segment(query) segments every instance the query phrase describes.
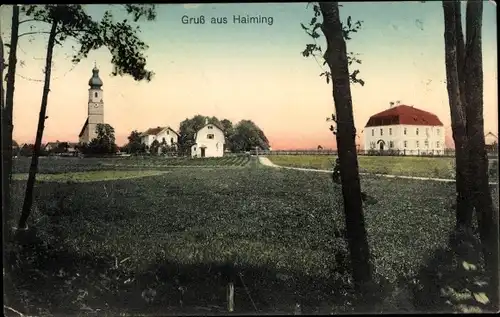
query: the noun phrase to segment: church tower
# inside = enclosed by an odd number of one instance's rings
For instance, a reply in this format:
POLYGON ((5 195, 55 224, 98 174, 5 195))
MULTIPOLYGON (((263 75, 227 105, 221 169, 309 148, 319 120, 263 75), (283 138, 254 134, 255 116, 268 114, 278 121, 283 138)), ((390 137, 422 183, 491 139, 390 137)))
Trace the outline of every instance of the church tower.
POLYGON ((102 89, 103 83, 99 76, 99 70, 96 66, 92 69, 93 74, 88 83, 89 84, 88 107, 88 114, 87 119, 80 133, 79 138, 80 143, 88 143, 97 136, 96 127, 97 129, 97 124, 104 124, 104 114, 103 93, 102 89))

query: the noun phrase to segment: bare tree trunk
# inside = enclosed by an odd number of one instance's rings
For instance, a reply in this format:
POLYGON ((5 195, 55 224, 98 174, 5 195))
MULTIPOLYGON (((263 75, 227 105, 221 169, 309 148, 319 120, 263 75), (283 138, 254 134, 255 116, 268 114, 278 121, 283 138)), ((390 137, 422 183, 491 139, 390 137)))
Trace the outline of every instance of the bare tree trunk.
POLYGON ((456 181, 456 190, 457 194, 456 209, 456 226, 458 231, 462 230, 468 233, 472 226, 472 210, 470 187, 468 183, 469 176, 468 143, 466 125, 466 115, 462 88, 466 89, 461 80, 463 77, 461 70, 464 62, 463 49, 463 34, 457 34, 457 27, 460 31, 462 29, 456 25, 461 25, 461 21, 455 19, 460 16, 460 5, 458 1, 443 1, 443 6, 445 29, 444 35, 445 41, 445 57, 448 95, 450 108, 453 137, 455 145, 456 181))
MULTIPOLYGON (((2 106, 3 115, 2 128, 4 129, 2 135, 3 140, 2 145, 2 173, 4 176, 2 177, 3 199, 2 212, 4 216, 4 232, 9 238, 11 229, 6 226, 7 219, 12 219, 11 192, 12 166, 13 159, 12 154, 13 112, 13 102, 15 86, 15 79, 17 60, 17 53, 20 9, 18 5, 13 5, 12 11, 13 10, 11 22, 11 35, 9 53, 9 57, 7 73, 7 80, 5 94, 5 103, 3 108, 2 106)), ((2 60, 3 58, 3 44, 2 46, 2 60)), ((2 87, 3 85, 3 71, 2 73, 2 87)))
POLYGON ((468 1, 466 13, 466 52, 467 62, 465 70, 467 113, 467 133, 470 145, 469 152, 471 175, 475 175, 471 179, 473 191, 472 200, 476 212, 484 257, 487 268, 492 275, 492 287, 495 291, 494 297, 497 304, 498 302, 498 218, 495 214, 489 185, 488 172, 488 161, 484 136, 483 99, 483 75, 482 52, 482 39, 481 35, 483 7, 483 1, 468 1))
POLYGON ((325 58, 331 70, 333 86, 333 95, 337 117, 337 144, 340 163, 340 169, 346 226, 353 276, 357 290, 361 291, 367 282, 371 282, 372 272, 370 261, 370 254, 364 220, 358 165, 355 141, 356 136, 354 122, 346 46, 343 36, 342 25, 340 19, 338 2, 320 2, 320 6, 323 18, 322 30, 327 40, 327 50, 325 54, 325 58))
POLYGON ((58 20, 53 20, 48 42, 45 70, 45 79, 38 124, 35 145, 31 163, 29 173, 21 216, 18 225, 18 229, 27 229, 27 220, 30 214, 33 200, 33 192, 36 178, 36 174, 38 166, 38 162, 43 134, 46 114, 46 110, 48 102, 48 97, 50 90, 50 82, 53 52, 57 30, 58 20))

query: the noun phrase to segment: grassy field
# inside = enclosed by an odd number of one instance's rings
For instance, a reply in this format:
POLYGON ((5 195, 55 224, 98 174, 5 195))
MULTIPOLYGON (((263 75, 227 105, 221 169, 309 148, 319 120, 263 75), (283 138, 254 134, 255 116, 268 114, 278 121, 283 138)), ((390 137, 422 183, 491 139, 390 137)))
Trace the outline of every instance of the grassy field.
MULTIPOLYGON (((427 157, 413 157, 391 156, 358 156, 359 166, 360 172, 368 173, 385 174, 441 178, 454 178, 454 158, 446 157, 437 157, 433 158, 427 157)), ((335 159, 333 156, 319 155, 273 155, 268 157, 272 162, 278 165, 296 167, 301 167, 317 169, 332 169, 332 165, 335 159)))
MULTIPOLYGON (((123 157, 100 159, 102 158, 87 158, 83 159, 70 157, 42 157, 39 161, 39 172, 45 174, 72 172, 100 171, 137 169, 141 170, 148 169, 168 169, 172 167, 208 167, 219 168, 244 167, 248 165, 250 160, 249 156, 230 156, 219 158, 191 159, 192 158, 170 158, 145 156, 143 157, 123 157)), ((14 158, 14 173, 27 173, 29 170, 29 166, 31 158, 25 157, 14 158)))
MULTIPOLYGON (((37 229, 36 238, 27 238, 25 249, 7 251, 8 261, 14 268, 14 301, 32 314, 47 311, 64 314, 100 309, 111 314, 124 312, 173 313, 193 312, 202 314, 225 311, 226 282, 232 276, 235 281, 236 312, 274 312, 291 313, 295 302, 302 302, 302 313, 350 312, 357 298, 352 293, 347 270, 346 245, 339 232, 343 226, 341 189, 333 186, 329 175, 296 171, 278 170, 261 166, 254 159, 224 168, 169 168, 160 162, 155 165, 149 160, 143 165, 136 160, 122 160, 119 164, 135 167, 135 170, 104 169, 116 163, 108 160, 75 160, 73 166, 64 160, 50 163, 42 161, 36 191, 36 207, 29 223, 37 229)), ((455 187, 443 183, 363 177, 361 187, 379 203, 365 207, 367 229, 377 277, 392 286, 418 278, 425 294, 411 297, 415 299, 433 297, 426 285, 427 272, 421 276, 421 270, 437 250, 446 250, 449 233, 454 224, 453 199, 455 187)), ((20 174, 14 176, 14 202, 18 210, 22 201, 25 168, 17 161, 16 169, 20 174)), ((207 160, 206 166, 213 166, 213 160, 207 160)))

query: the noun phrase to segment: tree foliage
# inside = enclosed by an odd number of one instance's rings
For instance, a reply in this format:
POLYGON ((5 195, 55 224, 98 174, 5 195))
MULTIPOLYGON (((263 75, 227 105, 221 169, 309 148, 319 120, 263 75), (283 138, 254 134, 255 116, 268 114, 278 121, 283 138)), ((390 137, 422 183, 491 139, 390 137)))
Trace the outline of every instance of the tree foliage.
POLYGON ((115 130, 111 125, 107 124, 98 124, 96 127, 97 137, 91 140, 91 141, 88 145, 88 153, 93 154, 113 154, 117 152, 118 148, 115 141, 115 130))
MULTIPOLYGON (((72 59, 75 64, 87 57, 90 52, 106 46, 112 55, 111 62, 114 67, 112 75, 131 75, 136 81, 145 80, 150 81, 155 73, 146 69, 146 62, 145 51, 149 48, 139 37, 140 29, 131 24, 127 19, 120 21, 115 21, 112 10, 106 10, 101 21, 94 21, 91 16, 87 13, 82 5, 26 5, 21 8, 22 12, 36 21, 50 23, 57 20, 59 22, 57 30, 56 44, 63 45, 66 39, 73 38, 79 46, 72 59)), ((127 13, 132 14, 134 22, 144 19, 150 21, 154 20, 156 16, 154 5, 150 4, 146 5, 124 4, 127 13)))
POLYGON ((133 130, 128 137, 128 142, 125 146, 124 149, 127 153, 132 154, 144 153, 145 151, 145 145, 141 142, 141 138, 140 134, 137 130, 133 130))
MULTIPOLYGON (((327 64, 323 50, 321 46, 318 42, 318 40, 321 36, 320 32, 323 23, 318 21, 321 17, 321 10, 318 3, 309 3, 308 7, 312 4, 313 13, 313 17, 307 25, 303 23, 300 24, 303 30, 310 36, 314 43, 307 44, 302 54, 305 57, 313 57, 321 68, 327 64), (321 64, 318 58, 322 60, 321 64)), ((346 22, 342 24, 342 29, 344 40, 351 40, 351 33, 356 33, 361 29, 363 21, 357 21, 353 22, 351 16, 348 16, 346 22)), ((358 78, 360 70, 356 69, 350 73, 350 79, 351 83, 357 83, 363 86, 365 83, 363 79, 358 78)), ((360 64, 363 62, 357 57, 360 55, 350 51, 347 55, 349 67, 353 64, 360 64)), ((327 70, 323 70, 320 74, 320 76, 325 77, 327 84, 332 80, 331 72, 327 70)))
POLYGON ((263 131, 251 120, 242 120, 236 124, 234 128, 234 132, 230 139, 231 149, 235 152, 248 151, 253 150, 257 147, 263 150, 269 150, 269 142, 263 131))

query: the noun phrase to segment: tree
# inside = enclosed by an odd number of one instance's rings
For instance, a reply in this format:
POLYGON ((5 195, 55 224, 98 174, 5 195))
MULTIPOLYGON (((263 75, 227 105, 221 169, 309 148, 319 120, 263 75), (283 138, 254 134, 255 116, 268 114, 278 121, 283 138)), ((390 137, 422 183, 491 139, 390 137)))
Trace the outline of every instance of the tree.
POLYGON ((231 121, 227 119, 224 119, 220 121, 221 127, 224 131, 224 133, 226 141, 225 145, 225 149, 229 149, 229 150, 233 151, 232 140, 233 136, 235 131, 233 125, 231 121))
MULTIPOLYGON (((3 72, 5 66, 4 59, 4 47, 3 40, 1 40, 1 68, 0 73, 1 87, 1 96, 2 134, 2 174, 7 175, 2 178, 3 197, 2 212, 5 219, 11 219, 11 195, 10 186, 12 178, 12 153, 13 113, 13 109, 15 81, 15 77, 17 62, 17 53, 19 26, 20 22, 19 19, 20 13, 19 6, 15 4, 12 7, 11 32, 10 44, 8 45, 9 51, 8 65, 6 81, 5 97, 4 94, 3 83, 4 79, 3 72)), ((10 233, 10 228, 6 228, 4 224, 4 231, 9 237, 10 233)))
POLYGON ((96 138, 92 139, 88 146, 88 152, 92 154, 99 154, 103 155, 110 154, 114 154, 117 152, 118 148, 115 141, 115 133, 114 129, 111 125, 107 124, 98 124, 96 128, 97 135, 96 138))
MULTIPOLYGON (((33 197, 33 191, 38 163, 38 157, 44 128, 50 83, 53 49, 56 44, 62 44, 67 38, 72 38, 80 44, 80 48, 73 58, 73 62, 78 63, 81 59, 86 57, 90 51, 104 46, 108 47, 112 55, 111 61, 114 66, 113 75, 131 75, 136 81, 145 80, 150 81, 154 73, 145 69, 146 61, 143 51, 148 47, 137 36, 138 29, 133 27, 125 20, 121 22, 114 22, 112 12, 106 11, 100 22, 93 21, 91 16, 87 14, 81 5, 29 5, 24 7, 25 14, 40 22, 45 22, 51 25, 48 42, 45 69, 45 79, 35 145, 28 178, 22 212, 18 225, 18 229, 25 229, 27 220, 31 209, 33 197)), ((128 13, 134 15, 134 20, 138 21, 141 17, 146 16, 147 20, 154 20, 155 16, 154 5, 124 5, 128 13)), ((113 135, 114 150, 116 153, 116 146, 113 135)))
MULTIPOLYGON (((336 123, 336 128, 330 127, 335 132, 338 151, 346 227, 346 231, 351 260, 352 272, 356 289, 360 291, 367 291, 363 286, 371 282, 372 272, 369 249, 363 214, 361 190, 355 140, 356 132, 354 124, 350 86, 350 82, 365 84, 362 80, 357 78, 359 71, 355 70, 351 75, 348 67, 354 62, 360 63, 361 61, 355 58, 353 53, 348 56, 345 40, 349 40, 349 32, 357 32, 362 22, 356 22, 353 27, 351 23, 351 17, 348 17, 346 26, 341 23, 338 2, 326 2, 313 5, 314 15, 309 27, 302 25, 303 29, 315 40, 319 37, 318 28, 322 31, 326 39, 327 49, 324 55, 325 62, 323 64, 328 64, 330 71, 323 72, 319 76, 325 76, 328 84, 332 80, 333 86, 333 96, 336 114, 331 117, 336 123), (321 15, 324 21, 320 24, 317 19, 321 15)), ((305 57, 322 52, 321 47, 316 43, 307 45, 303 53, 305 57)))
POLYGON ((245 151, 249 151, 255 149, 255 147, 259 147, 260 149, 267 150, 269 147, 269 142, 263 131, 251 120, 242 120, 235 125, 233 134, 230 141, 231 142, 233 151, 238 152, 245 151))
POLYGON ((155 139, 151 144, 150 147, 150 154, 153 155, 158 155, 160 147, 160 143, 159 141, 155 139))
POLYGON ((145 145, 141 142, 141 138, 140 134, 137 130, 133 130, 128 137, 128 142, 125 147, 127 152, 127 153, 134 154, 140 153, 145 151, 145 145))
POLYGON ((483 7, 483 1, 468 1, 466 12, 466 27, 465 42, 462 26, 461 10, 459 1, 443 1, 445 56, 447 83, 453 138, 455 143, 456 177, 456 228, 458 232, 470 236, 473 214, 475 209, 478 222, 482 249, 487 269, 492 278, 491 288, 495 304, 498 304, 498 265, 498 212, 493 205, 489 184, 488 173, 488 160, 485 146, 483 110, 483 88, 482 41, 481 35, 483 7))

